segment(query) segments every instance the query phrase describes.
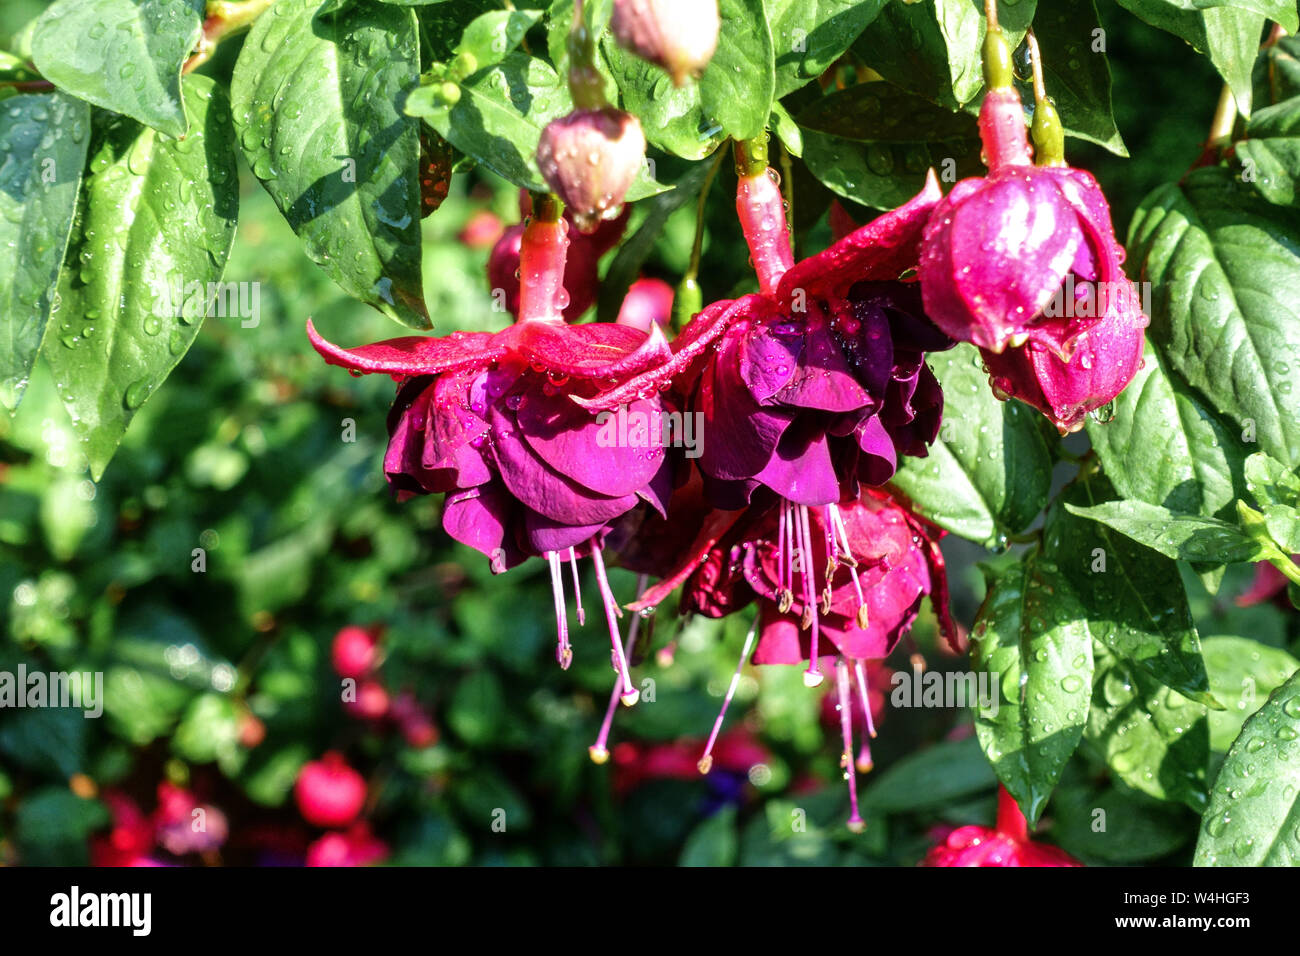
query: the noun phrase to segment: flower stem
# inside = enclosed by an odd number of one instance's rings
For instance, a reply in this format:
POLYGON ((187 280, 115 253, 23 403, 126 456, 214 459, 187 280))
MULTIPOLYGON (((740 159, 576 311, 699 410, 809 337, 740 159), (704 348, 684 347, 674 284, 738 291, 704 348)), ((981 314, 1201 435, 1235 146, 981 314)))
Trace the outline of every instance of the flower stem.
POLYGON ((1222 89, 1215 113, 1212 119, 1206 146, 1207 150, 1218 150, 1228 145, 1231 141, 1237 115, 1237 107, 1235 97, 1230 87, 1225 83, 1222 89))
POLYGON ((736 143, 735 152, 738 179, 736 205, 741 227, 750 251, 753 265, 759 279, 760 291, 766 294, 774 293, 781 278, 793 265, 793 256, 784 206, 780 189, 768 173, 766 137, 760 137, 754 140, 736 143))

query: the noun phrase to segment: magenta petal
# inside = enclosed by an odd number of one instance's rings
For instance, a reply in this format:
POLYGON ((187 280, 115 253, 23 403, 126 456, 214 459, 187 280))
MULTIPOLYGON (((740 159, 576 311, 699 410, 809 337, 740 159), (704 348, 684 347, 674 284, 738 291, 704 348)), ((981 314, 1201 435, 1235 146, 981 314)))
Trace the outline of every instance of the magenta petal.
POLYGON ((823 505, 837 502, 840 497, 840 485, 833 466, 827 436, 818 430, 810 429, 811 434, 800 434, 794 429, 788 429, 778 446, 776 452, 762 471, 755 476, 760 482, 791 502, 807 505, 823 505))
POLYGON ((551 551, 562 552, 585 543, 604 527, 605 521, 585 526, 574 526, 555 521, 530 509, 524 509, 524 534, 530 547, 540 555, 551 551))
POLYGON ((523 438, 513 417, 494 405, 490 413, 494 457, 503 480, 510 493, 526 506, 558 522, 579 526, 603 523, 633 508, 638 500, 634 494, 617 497, 604 496, 589 490, 551 468, 531 449, 523 438))
MULTIPOLYGON (((882 314, 873 324, 876 337, 866 348, 852 348, 848 357, 825 323, 817 322, 808 328, 805 338, 805 346, 796 375, 779 397, 783 402, 799 407, 834 412, 848 412, 878 405, 882 399, 892 360, 892 349, 888 336, 888 325, 882 314)), ((859 333, 863 332, 866 323, 859 323, 859 333)))
MULTIPOLYGON (((997 351, 1005 347, 1008 337, 1026 330, 1061 286, 1080 246, 1085 240, 1076 211, 1055 186, 1053 178, 1027 169, 987 180, 982 190, 951 210, 952 223, 947 241, 953 246, 953 279, 969 311, 972 322, 967 334, 977 345, 997 351)), ((942 327, 941 316, 931 315, 942 327)))
POLYGON ((523 394, 517 412, 519 428, 531 448, 553 469, 599 494, 616 497, 632 494, 652 480, 663 461, 661 409, 657 401, 637 400, 615 411, 605 411, 596 415, 572 402, 564 392, 546 394, 540 389, 530 389, 523 394))
POLYGON ((659 327, 652 328, 649 333, 629 326, 610 323, 571 325, 561 322, 531 321, 517 324, 498 334, 498 338, 508 344, 535 367, 556 374, 586 378, 624 378, 660 366, 671 357, 671 350, 659 327))
POLYGON ((509 540, 506 533, 513 504, 511 500, 498 485, 493 484, 448 496, 443 511, 443 527, 452 538, 492 558, 494 571, 502 571, 523 561, 526 556, 513 541, 509 540))
POLYGON ((414 375, 431 374, 471 366, 485 366, 508 352, 504 347, 491 343, 493 335, 476 332, 454 332, 445 337, 423 336, 410 336, 392 339, 352 349, 346 349, 333 345, 318 334, 309 319, 307 330, 312 345, 327 363, 367 373, 384 373, 396 375, 414 375))
POLYGON ((862 422, 854 433, 861 453, 858 464, 858 475, 861 480, 872 485, 880 485, 892 478, 897 466, 897 457, 893 439, 877 415, 873 415, 862 422))
POLYGON ((779 322, 752 324, 742 332, 726 338, 716 360, 721 363, 736 363, 744 386, 758 403, 765 403, 787 385, 795 375, 799 360, 804 348, 804 330, 801 322, 779 322))
POLYGON ((759 473, 771 459, 782 436, 795 414, 793 410, 759 405, 741 377, 736 356, 740 349, 738 336, 729 336, 717 361, 710 362, 702 372, 693 408, 703 415, 703 442, 699 465, 706 474, 722 480, 747 479, 759 473))
POLYGON ((763 602, 760 614, 760 627, 759 638, 751 661, 756 665, 789 665, 798 664, 807 659, 798 623, 780 614, 767 602, 763 602))

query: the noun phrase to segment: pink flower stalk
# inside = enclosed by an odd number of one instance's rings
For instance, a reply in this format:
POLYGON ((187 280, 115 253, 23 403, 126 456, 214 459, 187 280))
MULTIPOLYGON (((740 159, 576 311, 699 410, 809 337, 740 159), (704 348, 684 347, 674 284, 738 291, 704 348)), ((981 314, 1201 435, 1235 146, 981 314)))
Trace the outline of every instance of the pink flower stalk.
POLYGON ((690 77, 700 75, 716 51, 721 24, 717 0, 615 0, 610 26, 614 37, 622 47, 667 71, 677 86, 682 86, 690 77))
MULTIPOLYGON (((568 302, 560 306, 563 317, 568 321, 574 321, 582 317, 596 301, 600 287, 598 267, 600 258, 619 242, 625 230, 628 217, 627 210, 619 217, 603 222, 590 236, 572 229, 566 234, 569 242, 562 286, 568 296, 568 302)), ((495 242, 487 264, 488 282, 494 296, 500 294, 504 296, 503 307, 513 316, 518 317, 520 294, 520 250, 526 222, 521 222, 506 229, 495 242)), ((531 214, 531 200, 527 191, 520 190, 520 212, 525 221, 531 214)), ((566 212, 566 221, 571 221, 566 212)))
POLYGON ((533 217, 521 237, 521 289, 518 323, 496 334, 455 332, 443 338, 411 336, 349 350, 327 343, 308 325, 313 344, 327 361, 356 371, 390 373, 400 384, 389 422, 390 440, 384 468, 399 499, 426 492, 447 494, 442 525, 453 538, 487 555, 499 573, 534 555, 548 559, 555 594, 559 661, 566 668, 571 660, 562 562, 576 566, 577 557, 589 554, 595 566, 622 702, 630 706, 639 697, 630 680, 618 624, 619 612, 604 571, 603 540, 615 520, 646 505, 662 514, 673 482, 673 468, 656 427, 666 403, 655 388, 627 400, 627 417, 647 427, 613 436, 604 415, 580 404, 667 360, 670 346, 656 325, 649 332, 613 323, 568 326, 560 316, 568 297, 563 282, 568 242, 566 221, 555 215, 533 217))
POLYGON ((995 828, 972 825, 957 828, 927 854, 921 866, 932 867, 1078 867, 1083 865, 1061 849, 1030 840, 1027 822, 1015 801, 1003 787, 999 785, 997 824, 995 828))

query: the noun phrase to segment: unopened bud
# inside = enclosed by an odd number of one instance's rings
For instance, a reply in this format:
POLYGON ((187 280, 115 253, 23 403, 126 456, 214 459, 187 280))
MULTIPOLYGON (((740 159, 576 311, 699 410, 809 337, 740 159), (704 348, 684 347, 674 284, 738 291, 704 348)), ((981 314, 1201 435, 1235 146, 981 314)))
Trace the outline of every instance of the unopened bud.
POLYGON ((591 110, 577 110, 548 124, 541 136, 537 152, 537 164, 547 183, 565 204, 574 223, 583 233, 593 232, 602 221, 618 216, 625 195, 643 166, 646 143, 639 121, 629 113, 609 107, 591 110))
POLYGON ((720 28, 720 18, 716 0, 615 0, 611 23, 611 30, 617 42, 627 50, 667 71, 677 86, 681 86, 688 78, 699 75, 708 64, 717 47, 720 28))

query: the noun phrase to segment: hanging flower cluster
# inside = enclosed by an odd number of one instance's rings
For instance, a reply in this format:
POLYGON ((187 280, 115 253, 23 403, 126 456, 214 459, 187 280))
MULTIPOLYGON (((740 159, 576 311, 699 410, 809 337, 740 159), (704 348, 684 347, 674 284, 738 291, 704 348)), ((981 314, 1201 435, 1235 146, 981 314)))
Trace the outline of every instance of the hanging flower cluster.
MULTIPOLYGON (((825 251, 795 263, 779 181, 766 162, 766 137, 737 145, 737 216, 757 275, 757 292, 704 305, 670 341, 663 329, 672 298, 628 308, 616 323, 569 324, 572 303, 592 301, 595 268, 571 269, 575 252, 610 227, 645 148, 636 121, 604 105, 578 8, 570 50, 576 113, 547 127, 538 152, 539 168, 559 197, 535 194, 526 221, 497 246, 490 269, 517 279, 516 322, 501 332, 401 338, 348 350, 329 344, 308 324, 312 343, 327 361, 360 372, 386 372, 398 381, 384 470, 396 495, 444 494, 443 526, 452 537, 482 552, 500 573, 533 556, 548 561, 555 598, 558 661, 571 663, 569 590, 582 624, 578 561, 593 564, 610 643, 615 687, 591 757, 604 763, 616 705, 638 702, 628 667, 642 618, 677 590, 682 612, 718 618, 753 607, 755 618, 733 681, 697 765, 706 774, 744 663, 801 665, 809 688, 833 674, 853 829, 862 828, 856 797, 853 710, 863 713, 872 736, 867 671, 896 648, 929 598, 943 636, 957 649, 938 531, 884 489, 904 456, 924 456, 939 433, 945 398, 925 356, 965 340, 982 349, 995 392, 1034 404, 1065 432, 1117 394, 1138 369, 1144 324, 1100 190, 1088 174, 1066 166, 1042 86, 1035 127, 1039 165, 1034 165, 1004 43, 991 25, 988 88, 980 119, 989 175, 959 182, 945 197, 933 175, 910 202, 838 237, 825 251), (607 552, 645 581, 627 630, 607 576, 607 552), (1079 308, 1084 289, 1108 290, 1091 311, 1079 308), (698 439, 689 458, 681 440, 689 422, 698 439)), ((621 29, 648 50, 658 34, 638 22, 665 4, 620 4, 621 29)), ((697 68, 670 49, 660 57, 680 77, 697 68)))

